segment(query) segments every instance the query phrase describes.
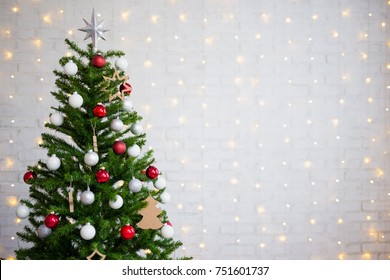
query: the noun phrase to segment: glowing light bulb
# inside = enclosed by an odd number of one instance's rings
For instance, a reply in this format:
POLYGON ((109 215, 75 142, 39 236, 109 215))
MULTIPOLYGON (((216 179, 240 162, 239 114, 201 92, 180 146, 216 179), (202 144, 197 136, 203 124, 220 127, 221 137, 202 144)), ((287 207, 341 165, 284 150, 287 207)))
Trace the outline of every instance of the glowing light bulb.
POLYGON ((159 16, 156 15, 154 15, 150 17, 152 18, 150 20, 152 21, 150 22, 157 23, 159 19, 159 16))
POLYGON ((16 13, 19 12, 20 8, 19 10, 19 7, 15 6, 11 8, 12 12, 16 13))
POLYGON ((315 15, 312 15, 312 20, 315 21, 319 19, 317 18, 319 18, 317 14, 313 14, 315 15))
POLYGON ((52 22, 50 15, 46 15, 43 17, 43 21, 46 23, 51 24, 52 22))

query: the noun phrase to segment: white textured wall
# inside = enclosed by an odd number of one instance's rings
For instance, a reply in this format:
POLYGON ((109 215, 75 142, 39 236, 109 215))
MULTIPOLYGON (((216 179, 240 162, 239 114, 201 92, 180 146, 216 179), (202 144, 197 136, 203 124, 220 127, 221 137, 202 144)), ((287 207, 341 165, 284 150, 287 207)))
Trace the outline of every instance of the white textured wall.
POLYGON ((84 34, 76 30, 84 26, 82 18, 89 20, 93 4, 109 30, 106 42, 98 41, 101 49, 123 49, 130 64, 129 72, 134 90, 132 96, 135 108, 144 118, 148 142, 154 148, 158 167, 169 180, 168 190, 172 197, 168 212, 176 231, 176 237, 185 243, 185 251, 177 251, 177 257, 184 254, 204 259, 390 259, 389 117, 390 69, 390 7, 387 0, 216 0, 58 1, 40 0, 20 1, 2 0, 0 6, 0 115, 0 257, 11 257, 18 244, 15 233, 23 226, 15 221, 15 202, 27 196, 28 186, 21 180, 27 166, 47 155, 36 147, 54 101, 50 94, 54 87, 53 69, 59 69, 58 59, 67 53, 63 39, 69 37, 85 47, 84 34))

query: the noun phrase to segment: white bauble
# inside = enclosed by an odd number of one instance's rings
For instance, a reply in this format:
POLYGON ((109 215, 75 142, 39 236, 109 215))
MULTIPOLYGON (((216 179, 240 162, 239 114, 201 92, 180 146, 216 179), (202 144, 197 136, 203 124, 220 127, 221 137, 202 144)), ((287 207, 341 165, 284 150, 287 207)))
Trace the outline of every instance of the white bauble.
POLYGON ((136 121, 138 122, 132 124, 130 128, 131 133, 137 136, 141 134, 143 132, 143 128, 140 122, 136 121))
POLYGON ((115 62, 115 64, 116 68, 117 68, 124 71, 125 70, 127 69, 128 65, 128 63, 126 59, 122 57, 118 58, 115 62))
POLYGON ((45 238, 50 235, 52 230, 49 228, 45 226, 47 225, 43 224, 39 226, 37 230, 38 236, 41 238, 45 238))
POLYGON ((67 62, 64 66, 64 70, 65 74, 73 76, 74 75, 77 73, 78 69, 77 65, 72 61, 67 62))
POLYGON ((83 103, 83 99, 81 95, 80 95, 76 92, 75 92, 69 97, 68 101, 70 106, 74 108, 79 108, 81 107, 83 103))
POLYGON ((159 230, 161 231, 161 235, 165 238, 172 238, 174 234, 174 231, 172 226, 166 224, 159 230))
POLYGON ((93 239, 96 233, 96 231, 94 227, 89 223, 88 223, 83 226, 82 227, 80 231, 80 236, 85 240, 89 240, 93 239))
POLYGON ((130 99, 129 97, 125 97, 122 103, 122 107, 124 111, 129 112, 131 112, 133 109, 133 103, 130 99))
POLYGON ((139 156, 141 152, 141 148, 136 144, 135 144, 131 146, 127 149, 127 154, 132 157, 137 157, 139 156))
POLYGON ((61 162, 59 158, 54 154, 52 156, 47 159, 46 164, 48 169, 54 171, 58 169, 61 165, 61 162))
POLYGON ((120 119, 116 118, 118 119, 113 119, 110 124, 110 129, 116 132, 118 132, 122 130, 123 128, 123 123, 120 119))
POLYGON ((15 212, 17 217, 21 219, 24 219, 28 217, 30 212, 29 208, 27 206, 23 205, 19 205, 16 210, 15 212))
POLYGON ((89 190, 85 190, 87 191, 82 192, 80 198, 81 203, 84 205, 91 205, 94 201, 95 197, 93 192, 89 190))
POLYGON ((89 150, 84 156, 84 162, 89 166, 94 166, 98 163, 99 159, 99 157, 97 153, 91 150, 89 150))
POLYGON ((154 183, 154 187, 157 189, 162 189, 166 187, 166 181, 164 177, 160 176, 159 176, 157 180, 154 183))
POLYGON ((142 188, 142 182, 139 180, 135 178, 134 178, 129 182, 128 186, 130 191, 134 192, 135 193, 139 192, 142 188))
POLYGON ((55 125, 56 126, 61 126, 63 124, 64 118, 61 114, 57 113, 52 113, 50 116, 50 120, 51 124, 55 125))
POLYGON ((120 195, 116 195, 116 196, 115 200, 110 200, 109 202, 109 206, 114 209, 118 209, 122 207, 123 203, 123 199, 120 195))
POLYGON ((163 192, 160 197, 161 199, 161 203, 165 204, 169 203, 169 202, 171 198, 170 194, 166 192, 163 192))

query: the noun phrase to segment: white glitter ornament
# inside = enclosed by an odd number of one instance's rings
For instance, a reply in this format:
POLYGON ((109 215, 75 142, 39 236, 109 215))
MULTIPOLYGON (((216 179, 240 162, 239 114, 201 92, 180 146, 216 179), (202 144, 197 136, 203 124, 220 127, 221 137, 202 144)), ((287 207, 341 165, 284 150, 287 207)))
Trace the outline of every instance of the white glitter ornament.
POLYGON ((132 124, 130 128, 131 133, 137 136, 141 134, 143 132, 143 128, 140 122, 136 121, 138 122, 132 124))
POLYGON ((123 199, 120 195, 116 195, 115 199, 114 200, 110 200, 109 202, 109 206, 114 209, 118 209, 122 207, 123 203, 123 199))
POLYGON ((40 238, 44 238, 48 237, 51 233, 52 230, 49 228, 45 226, 47 225, 43 224, 39 226, 37 230, 38 235, 40 238))
POLYGON ((88 189, 88 190, 85 191, 81 193, 80 200, 83 205, 91 205, 94 201, 95 197, 93 192, 88 189))
POLYGON ((75 75, 77 73, 78 69, 77 65, 72 61, 68 61, 64 66, 64 73, 71 76, 75 75))
POLYGON ((80 236, 85 240, 89 240, 93 239, 96 233, 96 231, 94 227, 89 223, 87 223, 81 228, 80 232, 80 236))
POLYGON ((56 126, 61 126, 63 123, 64 119, 62 115, 58 113, 52 113, 50 116, 50 120, 51 124, 55 125, 56 126))
POLYGON ((27 206, 23 205, 19 205, 16 210, 15 212, 17 217, 21 219, 24 219, 28 217, 30 212, 29 208, 27 206))
POLYGON ((165 238, 172 238, 174 234, 174 231, 172 226, 166 224, 160 229, 161 235, 165 238))
POLYGON ((61 165, 61 162, 59 158, 54 154, 52 156, 47 159, 46 164, 48 169, 54 171, 58 169, 61 165))
POLYGON ((126 59, 122 57, 118 58, 115 62, 115 64, 116 68, 117 68, 124 71, 125 70, 127 69, 128 65, 128 63, 126 59))
POLYGON ((83 99, 81 95, 80 95, 76 92, 75 92, 70 96, 68 101, 70 106, 74 108, 79 108, 81 107, 83 103, 83 99))
POLYGON ((123 128, 123 122, 119 119, 113 119, 110 124, 110 129, 116 132, 120 132, 123 128))
POLYGON ((157 189, 162 189, 166 187, 166 181, 164 177, 160 176, 159 176, 157 180, 154 183, 154 187, 157 189))
POLYGON ((131 112, 133 109, 133 103, 130 99, 129 97, 125 97, 123 101, 122 102, 122 106, 123 110, 127 112, 131 112))
POLYGON ((141 148, 136 144, 135 144, 131 146, 127 149, 127 154, 132 157, 137 157, 139 156, 141 152, 141 148))
POLYGON ((98 163, 99 159, 99 157, 97 153, 92 150, 89 150, 84 156, 84 162, 89 166, 94 166, 98 163))
POLYGON ((163 192, 160 197, 161 199, 161 203, 165 204, 169 203, 169 202, 171 199, 171 197, 169 193, 165 192, 163 192))
POLYGON ((135 193, 139 192, 142 188, 142 182, 138 179, 134 178, 129 182, 128 186, 130 191, 134 192, 135 193))

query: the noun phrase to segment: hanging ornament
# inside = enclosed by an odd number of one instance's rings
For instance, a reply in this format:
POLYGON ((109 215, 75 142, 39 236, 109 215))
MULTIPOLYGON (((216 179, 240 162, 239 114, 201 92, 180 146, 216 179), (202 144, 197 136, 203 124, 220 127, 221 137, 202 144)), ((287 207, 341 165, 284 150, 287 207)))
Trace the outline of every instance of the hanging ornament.
POLYGON ((118 117, 117 119, 113 119, 110 124, 110 129, 116 132, 120 132, 123 128, 123 123, 118 117))
POLYGON ((141 152, 141 148, 136 144, 135 144, 131 146, 127 149, 127 154, 132 157, 137 157, 139 156, 141 152))
POLYGON ((142 188, 142 182, 140 180, 133 177, 133 179, 129 182, 128 186, 130 191, 134 192, 135 193, 139 192, 142 188))
POLYGON ((119 91, 124 94, 130 95, 132 91, 132 86, 128 83, 122 83, 119 88, 119 91))
POLYGON ((120 58, 116 59, 115 64, 116 68, 121 69, 119 70, 125 71, 127 69, 128 65, 128 63, 126 59, 122 57, 118 57, 120 58))
POLYGON ((96 233, 96 231, 94 227, 89 223, 86 223, 80 230, 80 236, 85 240, 89 240, 93 239, 96 233))
POLYGON ((106 116, 106 110, 105 106, 101 103, 99 103, 94 107, 93 112, 94 116, 99 117, 97 118, 102 118, 106 116))
POLYGON ((154 183, 154 187, 157 189, 162 189, 166 187, 166 181, 164 177, 160 176, 159 176, 157 180, 154 183))
POLYGON ((39 236, 41 238, 45 238, 49 236, 50 235, 52 230, 49 228, 44 224, 43 224, 41 225, 37 228, 38 237, 39 236))
POLYGON ((56 126, 61 126, 63 124, 64 118, 61 114, 57 113, 52 113, 50 116, 50 123, 56 126))
POLYGON ((28 217, 30 213, 30 211, 28 207, 24 205, 20 205, 17 207, 15 212, 17 217, 21 219, 24 219, 28 217))
POLYGON ((46 226, 47 227, 51 229, 55 228, 58 225, 59 221, 59 220, 58 216, 53 213, 50 214, 46 217, 44 222, 46 226))
POLYGON ((142 220, 138 223, 137 222, 137 226, 143 229, 160 229, 163 225, 163 224, 159 219, 158 217, 161 213, 163 211, 155 207, 159 203, 152 197, 150 196, 146 198, 147 206, 139 211, 138 213, 142 216, 143 216, 142 220))
POLYGON ((73 188, 71 183, 70 185, 68 194, 69 208, 70 213, 73 213, 74 211, 74 207, 73 192, 74 189, 73 188))
POLYGON ((140 122, 138 121, 134 123, 133 123, 130 128, 131 133, 137 136, 141 134, 143 132, 143 128, 140 122))
POLYGON ((93 151, 97 153, 98 151, 98 146, 96 132, 96 124, 92 124, 93 134, 93 151))
POLYGON ((171 198, 170 194, 165 191, 160 195, 161 201, 161 203, 165 204, 169 203, 169 202, 171 198))
POLYGON ((96 173, 95 177, 98 183, 103 183, 107 182, 110 178, 109 173, 103 168, 102 168, 96 173))
POLYGON ((121 232, 121 237, 126 240, 129 240, 133 238, 135 234, 135 230, 134 229, 131 225, 128 224, 124 226, 121 229, 120 234, 121 232))
POLYGON ((122 180, 120 180, 118 181, 113 184, 113 188, 116 189, 117 189, 123 186, 124 185, 124 181, 122 180))
POLYGON ((33 180, 34 179, 38 176, 34 173, 36 172, 30 171, 29 171, 25 173, 23 177, 24 182, 27 184, 31 184, 33 180))
POLYGON ((88 190, 82 192, 80 198, 80 200, 83 205, 90 205, 94 202, 95 196, 93 192, 89 190, 89 187, 88 190))
POLYGON ((126 153, 126 145, 123 141, 117 140, 116 140, 113 145, 112 148, 115 154, 120 155, 124 153, 125 151, 126 153))
POLYGON ((133 104, 129 97, 124 97, 122 104, 122 106, 123 110, 127 112, 131 112, 133 109, 133 104))
POLYGON ((59 158, 54 154, 52 156, 47 159, 46 164, 48 169, 54 171, 58 169, 61 165, 61 162, 59 158))
POLYGON ((112 90, 110 87, 111 84, 110 81, 114 81, 117 82, 121 81, 126 82, 124 81, 128 80, 128 76, 120 76, 120 71, 115 71, 112 77, 108 76, 103 76, 104 81, 106 81, 107 82, 105 87, 102 88, 102 91, 108 93, 109 93, 109 103, 117 97, 119 97, 123 102, 124 98, 124 93, 122 92, 118 89, 118 90, 116 93, 112 94, 112 90))
POLYGON ((174 231, 173 227, 167 224, 165 224, 161 229, 160 231, 162 236, 163 237, 167 239, 170 238, 172 238, 174 234, 174 231))
POLYGON ((76 92, 75 92, 69 97, 68 101, 70 106, 74 108, 79 108, 81 107, 83 103, 83 99, 81 95, 80 95, 76 92))
POLYGON ((155 167, 151 165, 146 169, 146 176, 150 179, 156 179, 158 177, 159 173, 158 169, 155 167))
POLYGON ((107 30, 103 28, 104 20, 99 21, 98 23, 96 16, 94 9, 93 9, 90 23, 84 19, 83 19, 86 25, 84 28, 79 29, 79 30, 87 33, 84 39, 85 40, 91 37, 93 48, 95 51, 97 48, 97 40, 101 37, 104 41, 105 39, 103 33, 109 30, 107 30))
POLYGON ((116 195, 115 199, 114 200, 110 200, 109 202, 109 206, 113 209, 118 209, 122 207, 123 203, 123 199, 120 195, 116 195))
POLYGON ((78 69, 77 65, 71 60, 67 62, 64 66, 64 73, 71 76, 75 75, 77 73, 78 69))
POLYGON ((98 250, 96 248, 90 255, 86 257, 86 259, 91 260, 93 259, 96 254, 101 257, 100 260, 104 260, 106 257, 106 255, 105 255, 98 250))
POLYGON ((103 68, 106 63, 106 61, 104 57, 100 54, 95 54, 92 59, 91 62, 92 65, 97 68, 103 68))
POLYGON ((89 166, 94 166, 98 163, 99 159, 99 158, 98 154, 91 150, 89 150, 84 156, 84 162, 89 166))

